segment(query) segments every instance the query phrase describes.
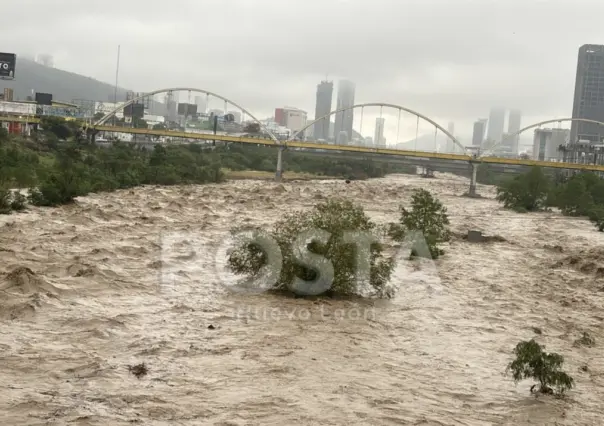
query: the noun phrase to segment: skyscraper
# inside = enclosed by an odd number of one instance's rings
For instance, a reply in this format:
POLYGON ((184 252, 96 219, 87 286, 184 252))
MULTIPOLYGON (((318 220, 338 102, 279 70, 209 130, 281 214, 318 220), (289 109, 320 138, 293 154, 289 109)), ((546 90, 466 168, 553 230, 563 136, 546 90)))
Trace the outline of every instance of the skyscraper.
MULTIPOLYGON (((584 45, 579 48, 576 77, 572 118, 578 118, 589 119, 599 121, 604 121, 604 46, 600 45, 584 45)), ((570 142, 573 143, 579 140, 588 140, 595 143, 601 142, 604 135, 604 129, 595 123, 589 123, 573 121, 571 125, 570 142)))
POLYGON ((518 154, 518 149, 519 135, 515 135, 521 128, 521 111, 517 110, 511 110, 509 114, 508 125, 508 129, 507 134, 509 135, 503 143, 508 146, 513 154, 518 154))
MULTIPOLYGON (((447 137, 446 147, 446 151, 444 152, 450 153, 454 153, 456 147, 452 139, 447 137)), ((454 131, 455 126, 453 121, 448 123, 448 127, 447 129, 450 134, 454 135, 454 131)))
MULTIPOLYGON (((333 82, 329 81, 321 81, 321 83, 317 85, 315 113, 315 120, 316 120, 327 115, 331 112, 333 89, 333 82)), ((329 140, 330 117, 326 119, 316 123, 313 130, 313 137, 316 141, 320 139, 329 140)))
POLYGON ((208 96, 205 95, 201 96, 195 96, 195 103, 197 106, 197 112, 200 113, 204 114, 206 113, 207 105, 207 97, 208 96))
POLYGON ((376 120, 375 128, 374 137, 373 141, 375 146, 383 146, 385 145, 384 140, 384 134, 385 118, 379 117, 376 120))
POLYGON ((474 123, 473 130, 472 145, 476 147, 482 147, 484 140, 485 132, 487 124, 487 119, 479 119, 474 123))
POLYGON ((491 146, 496 143, 499 143, 502 139, 504 131, 505 119, 506 111, 502 108, 492 108, 490 112, 488 123, 487 138, 487 144, 491 146))
MULTIPOLYGON (((338 89, 336 110, 352 107, 354 105, 355 85, 353 82, 346 80, 341 80, 338 85, 338 89)), ((338 135, 338 140, 341 140, 340 132, 346 132, 347 140, 350 141, 352 137, 352 133, 354 112, 352 108, 335 114, 335 122, 334 135, 338 135)))

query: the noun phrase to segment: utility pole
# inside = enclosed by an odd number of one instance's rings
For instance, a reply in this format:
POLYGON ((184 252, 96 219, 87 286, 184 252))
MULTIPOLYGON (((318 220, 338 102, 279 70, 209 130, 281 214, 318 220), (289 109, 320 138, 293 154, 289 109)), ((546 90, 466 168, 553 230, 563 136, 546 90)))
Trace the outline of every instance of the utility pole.
MULTIPOLYGON (((121 45, 118 45, 117 58, 116 71, 116 75, 114 93, 114 104, 117 105, 117 101, 118 81, 119 74, 120 58, 120 53, 121 45)), ((115 127, 115 113, 113 116, 113 124, 115 127)))

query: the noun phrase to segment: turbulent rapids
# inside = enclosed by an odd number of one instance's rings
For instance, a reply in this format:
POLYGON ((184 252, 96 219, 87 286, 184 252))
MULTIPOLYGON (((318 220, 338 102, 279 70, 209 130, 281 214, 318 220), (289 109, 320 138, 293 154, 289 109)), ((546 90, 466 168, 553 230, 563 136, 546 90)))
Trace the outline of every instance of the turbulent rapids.
POLYGON ((600 347, 604 339, 604 253, 601 236, 589 221, 550 213, 520 214, 504 210, 493 198, 493 187, 479 187, 483 200, 459 197, 468 189, 468 180, 441 174, 436 179, 400 175, 360 182, 328 181, 293 182, 233 181, 223 184, 180 187, 146 187, 82 197, 76 204, 54 209, 33 208, 26 213, 0 217, 0 425, 78 424, 83 425, 408 425, 600 425, 604 404, 604 362, 600 347), (455 236, 434 268, 422 262, 398 265, 393 277, 400 289, 395 299, 386 301, 316 300, 286 298, 265 293, 252 295, 230 292, 223 283, 232 278, 222 270, 227 235, 234 225, 270 226, 286 212, 310 208, 319 200, 340 196, 361 204, 372 219, 381 224, 398 220, 398 205, 408 203, 413 188, 429 188, 447 207, 455 236), (530 382, 517 385, 504 374, 516 342, 533 338, 565 357, 565 367, 577 384, 566 399, 529 395, 530 382), (459 237, 473 228, 503 238, 472 244, 459 237), (595 337, 596 348, 573 347, 584 331, 595 337))

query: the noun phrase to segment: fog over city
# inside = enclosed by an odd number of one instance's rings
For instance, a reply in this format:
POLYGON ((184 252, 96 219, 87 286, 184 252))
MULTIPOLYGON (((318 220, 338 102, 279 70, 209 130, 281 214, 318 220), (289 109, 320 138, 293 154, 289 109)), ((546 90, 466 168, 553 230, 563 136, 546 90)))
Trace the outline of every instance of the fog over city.
POLYGON ((458 134, 471 136, 473 122, 480 117, 488 117, 489 109, 495 106, 521 109, 523 125, 555 117, 569 117, 571 113, 578 48, 583 44, 601 42, 601 18, 604 14, 604 2, 593 0, 561 1, 510 0, 503 2, 444 0, 308 0, 230 0, 211 2, 192 0, 146 1, 21 0, 1 3, 0 13, 11 18, 2 22, 0 37, 11 42, 4 50, 35 54, 44 51, 53 55, 56 67, 110 82, 115 82, 117 45, 121 45, 120 86, 143 92, 173 86, 191 86, 213 91, 231 98, 260 116, 271 116, 276 107, 291 105, 306 110, 313 118, 316 86, 326 75, 331 80, 348 79, 356 83, 356 102, 391 102, 415 109, 443 124, 453 120, 458 134))

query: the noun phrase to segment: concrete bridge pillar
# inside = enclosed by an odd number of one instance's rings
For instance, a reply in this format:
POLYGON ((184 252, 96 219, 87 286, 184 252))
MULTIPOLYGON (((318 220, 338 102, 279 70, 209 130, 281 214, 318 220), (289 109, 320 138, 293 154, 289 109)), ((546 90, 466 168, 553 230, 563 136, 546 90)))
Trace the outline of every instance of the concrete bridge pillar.
POLYGON ((468 193, 469 198, 470 197, 477 197, 476 187, 477 183, 477 171, 479 163, 471 160, 470 164, 472 169, 472 173, 471 177, 470 186, 468 193))
POLYGON ((278 149, 277 167, 276 171, 275 180, 277 182, 281 182, 282 178, 283 168, 282 158, 285 147, 281 146, 278 149))

